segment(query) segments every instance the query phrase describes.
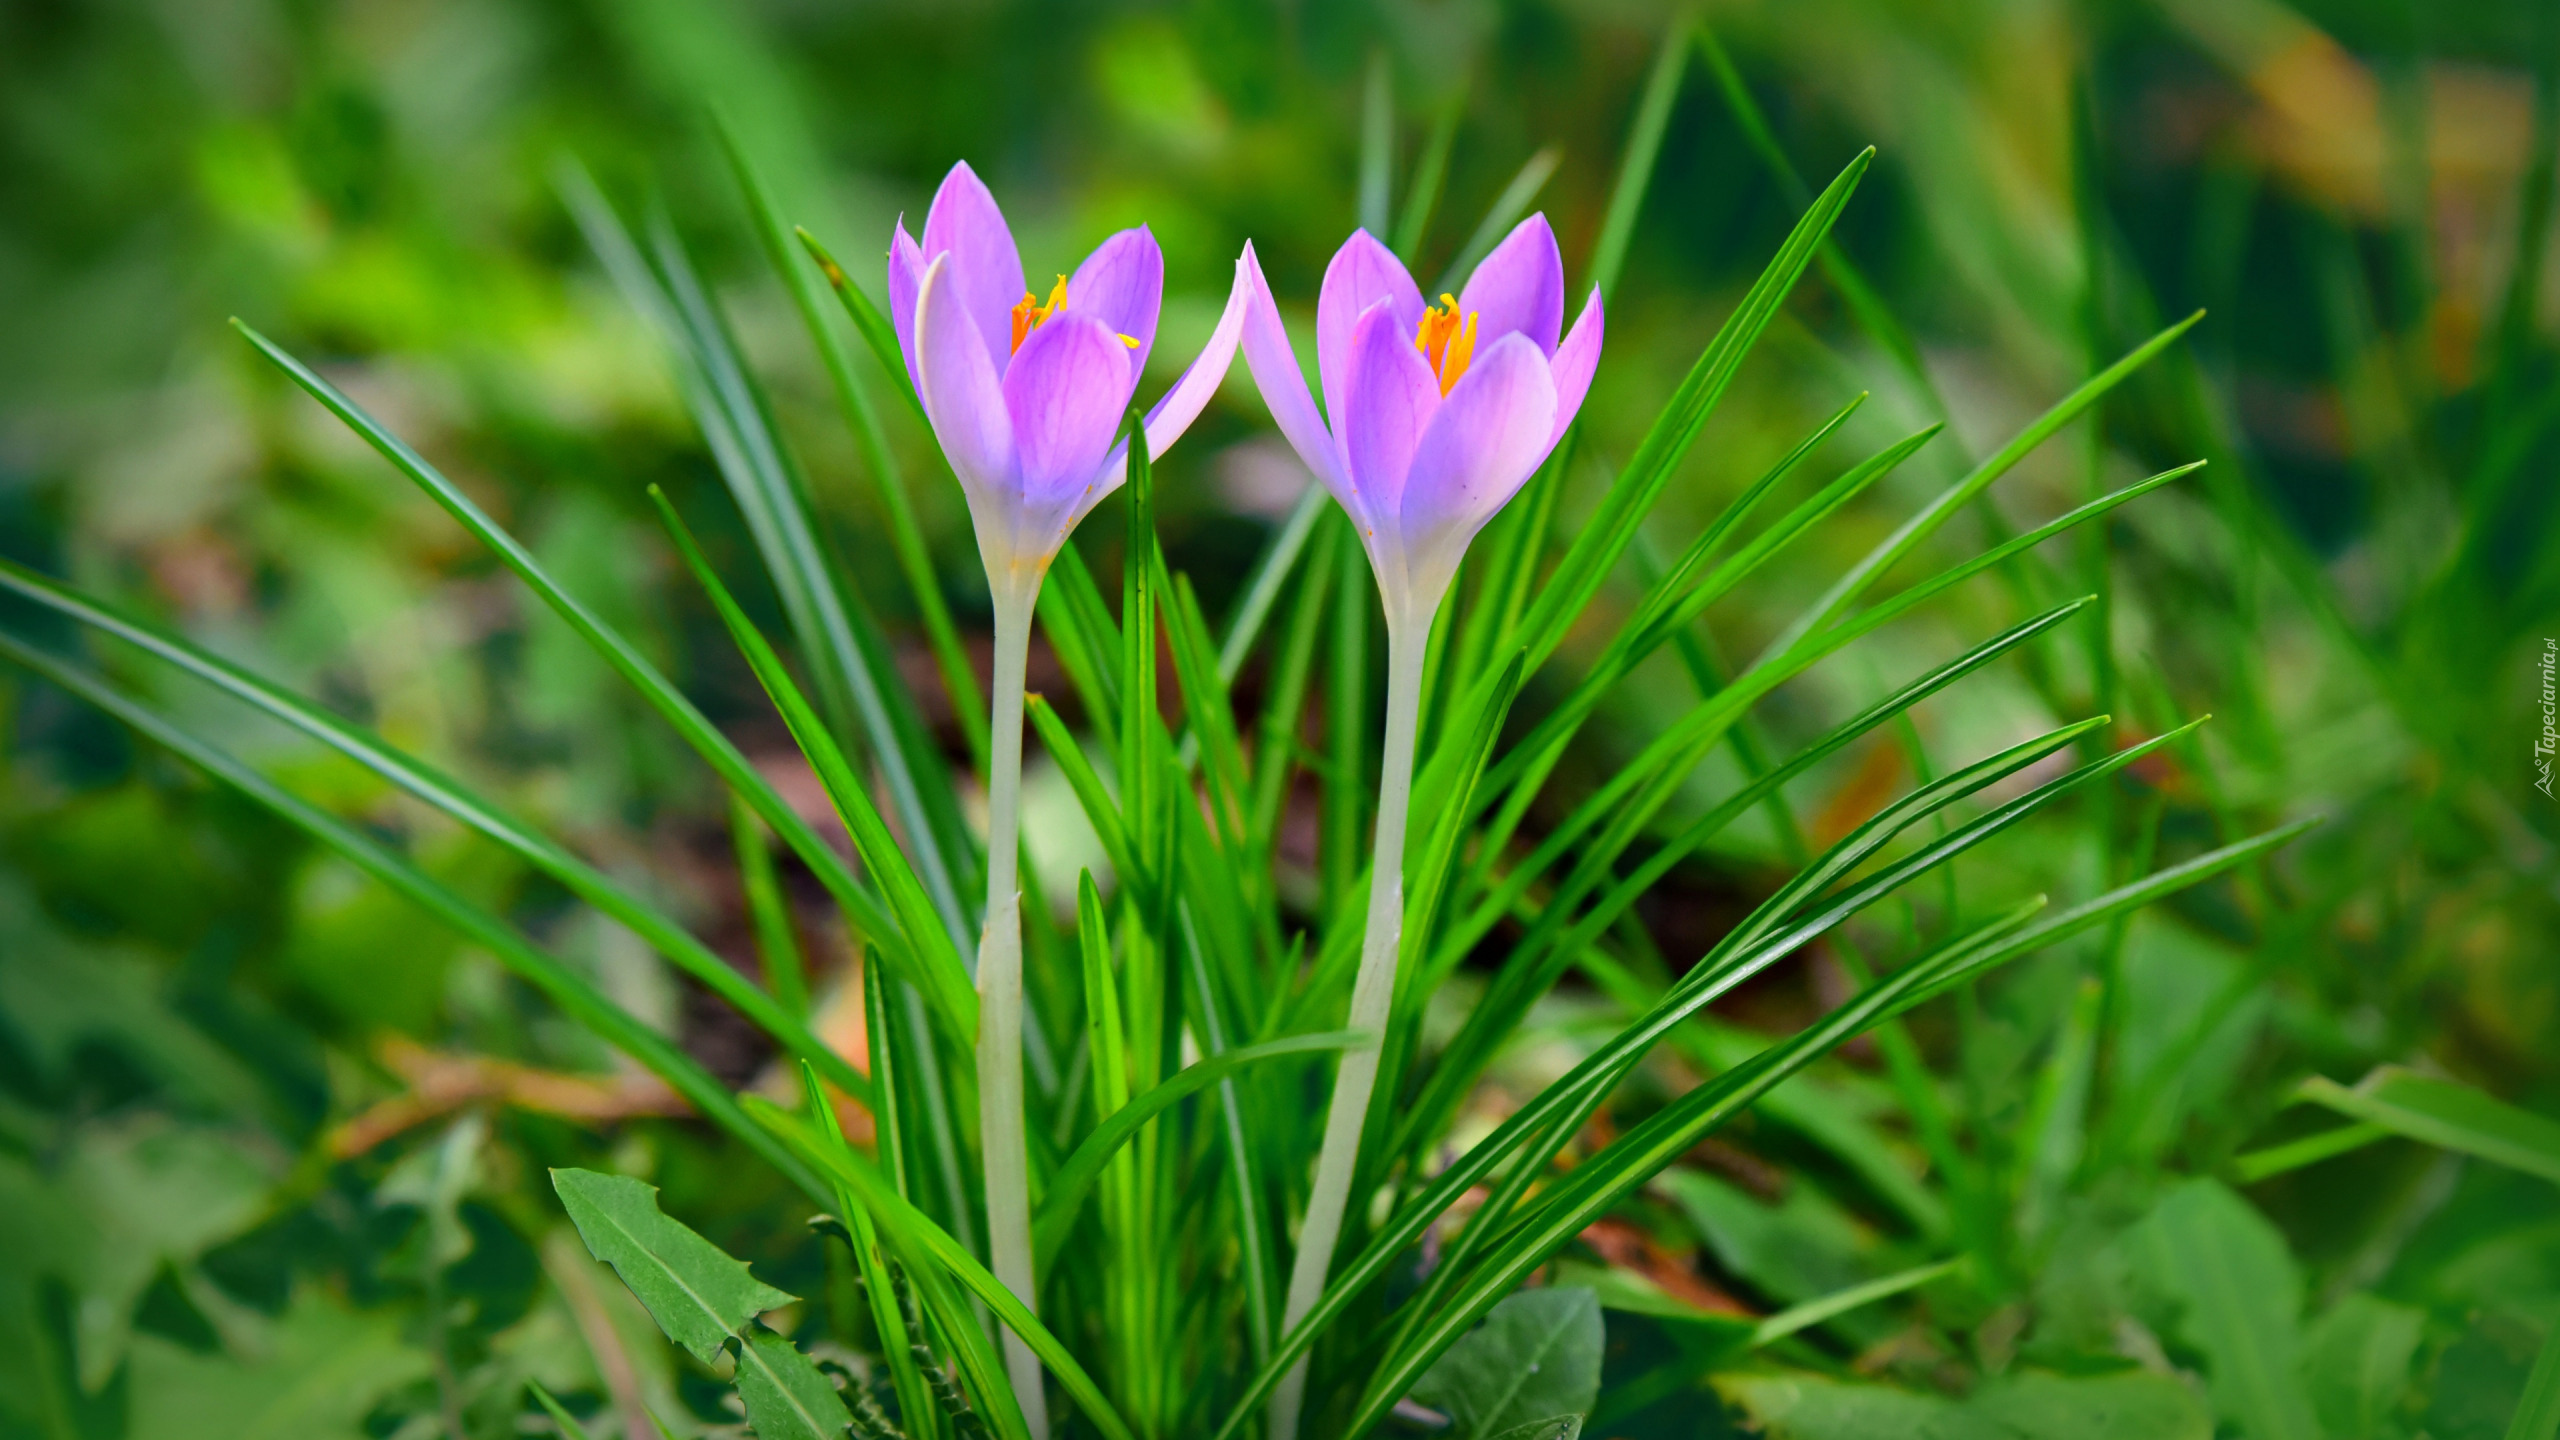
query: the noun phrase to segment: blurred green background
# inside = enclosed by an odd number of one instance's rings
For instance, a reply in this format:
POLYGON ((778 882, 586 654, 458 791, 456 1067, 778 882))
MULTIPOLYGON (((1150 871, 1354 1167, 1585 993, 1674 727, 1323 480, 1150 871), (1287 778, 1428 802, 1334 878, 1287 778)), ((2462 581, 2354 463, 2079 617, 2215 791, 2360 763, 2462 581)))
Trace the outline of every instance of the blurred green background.
MULTIPOLYGON (((739 575, 752 561, 655 337, 590 256, 560 197, 561 165, 583 163, 630 215, 670 217, 769 385, 857 586, 902 638, 913 683, 964 753, 884 541, 882 515, 796 316, 756 247, 706 117, 727 114, 796 217, 864 273, 954 160, 969 159, 1005 202, 1035 277, 1143 219, 1169 259, 1160 387, 1206 335, 1244 240, 1300 312, 1358 210, 1363 96, 1391 95, 1397 204, 1435 124, 1456 124, 1451 164, 1421 248, 1428 281, 1525 167, 1579 274, 1670 12, 1638 3, 818 4, 803 0, 9 0, 0 6, 0 553, 114 596, 467 776, 747 955, 718 792, 569 633, 225 327, 236 314, 313 360, 448 471, 777 767, 789 746, 664 546, 642 487, 662 484, 739 575)), ((1840 257, 1790 303, 1654 522, 1666 553, 1849 394, 1874 390, 1840 453, 1945 417, 1951 432, 1782 572, 1709 617, 1718 644, 1745 655, 1914 505, 2088 373, 2180 314, 2211 312, 2183 345, 2003 484, 1981 528, 2039 521, 2108 484, 2201 456, 2211 469, 2124 512, 2105 556, 2128 736, 2215 711, 2204 748, 2147 782, 2169 845, 2318 812, 2331 820, 2264 879, 2265 925, 2137 934, 2164 1034, 2198 1034, 2142 1164, 2201 1173, 2296 1123, 2278 1111, 2296 1077, 2417 1061, 2549 1114, 2560 1104, 2560 806, 2533 789, 2541 644, 2560 629, 2560 303, 2548 282, 2560 26, 2547 3, 2234 0, 1709 5, 1727 71, 1693 48, 1612 311, 1587 448, 1620 459, 1817 186, 1869 143, 1881 157, 1839 228, 1840 257)), ((698 1130, 642 1120, 657 1099, 496 967, 351 871, 60 693, 0 671, 0 1437, 513 1434, 525 1377, 593 1394, 617 1363, 683 1427, 724 1417, 560 1225, 539 1167, 583 1161, 652 1175, 686 1217, 802 1295, 823 1272, 777 1185, 698 1130)), ((2500 1434, 2540 1331, 2560 1315, 2560 1209, 2549 1186, 2395 1142, 2249 1190, 2319 1294, 2379 1285, 2433 1326, 2407 1421, 2438 1437, 2500 1434)), ((620 933, 369 779, 122 653, 98 661, 301 790, 408 842, 446 881, 519 917, 741 1085, 765 1063, 757 1038, 620 933)), ((1167 545, 1214 615, 1304 482, 1239 368, 1158 480, 1167 545)), ((1935 715, 1928 749, 1971 755, 2093 687, 2079 646, 1935 715)), ((1658 944, 1693 955, 1775 858, 1766 834, 1684 869, 1644 913, 1658 944)), ((960 502, 903 421, 894 436, 963 627, 982 627, 986 598, 960 502)), ((1963 637, 2080 589, 2092 560, 2066 539, 1932 621, 1963 637)), ((1967 1081, 1995 1096, 2034 1064, 2067 1002, 2068 976, 1991 1015, 1967 1081)), ((1800 793, 1817 831, 1907 775, 1890 747, 1800 793)), ((1765 723, 1790 735, 1869 688, 1855 656, 1776 697, 1765 723)), ((1631 683, 1597 752, 1641 745, 1669 672, 1631 683)), ((1054 779, 1042 857, 1069 875, 1084 854, 1054 779)), ((1681 1263, 1748 1292, 1753 1278, 1692 1239, 1681 1263)), ((1709 1405, 1648 1433, 1723 1433, 1709 1405)), ((71 648, 87 642, 15 608, 10 623, 71 648)))

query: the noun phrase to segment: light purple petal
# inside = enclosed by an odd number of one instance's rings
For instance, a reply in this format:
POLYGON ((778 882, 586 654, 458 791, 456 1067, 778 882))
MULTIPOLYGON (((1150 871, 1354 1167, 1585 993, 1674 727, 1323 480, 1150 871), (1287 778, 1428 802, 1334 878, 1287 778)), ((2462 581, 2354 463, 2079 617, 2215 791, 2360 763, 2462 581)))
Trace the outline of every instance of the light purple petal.
POLYGON ((1153 234, 1144 225, 1112 235, 1080 265, 1069 281, 1066 309, 1092 316, 1114 332, 1138 340, 1138 346, 1129 352, 1133 377, 1142 373, 1156 333, 1163 289, 1163 257, 1153 234))
POLYGON ((1240 341, 1252 377, 1285 440, 1358 522, 1368 524, 1364 508, 1349 487, 1333 437, 1317 409, 1253 247, 1248 243, 1240 260, 1240 283, 1249 286, 1240 341))
POLYGON ((1340 437, 1351 487, 1364 498, 1369 514, 1388 524, 1398 514, 1417 443, 1443 404, 1438 382, 1388 300, 1381 300, 1360 318, 1349 341, 1348 387, 1340 420, 1340 437))
POLYGON ((1128 351, 1109 327, 1093 317, 1065 310, 1043 324, 1028 337, 1001 381, 1002 397, 1015 441, 1021 497, 1027 509, 1042 510, 1080 497, 1095 484, 1118 431, 1132 387, 1128 351))
POLYGON ((1002 373, 1011 355, 1010 312, 1026 290, 1017 246, 991 193, 965 161, 955 164, 940 186, 928 213, 920 249, 928 262, 947 253, 952 256, 957 297, 976 326, 997 372, 1002 373))
MULTIPOLYGON (((1529 338, 1516 332, 1481 353, 1441 405, 1418 441, 1403 489, 1397 529, 1417 591, 1434 576, 1444 586, 1475 533, 1516 493, 1545 455, 1557 400, 1547 361, 1529 338)), ((1424 597, 1436 604, 1437 592, 1424 597)))
POLYGON ((915 318, 917 296, 927 262, 917 243, 905 227, 902 214, 894 232, 886 270, 892 322, 911 382, 921 388, 916 357, 915 318))
POLYGON ((1395 256, 1365 230, 1357 230, 1339 249, 1329 265, 1321 287, 1318 308, 1318 367, 1326 413, 1339 437, 1350 369, 1354 327, 1373 305, 1386 300, 1409 342, 1421 320, 1426 304, 1416 284, 1395 256))
MULTIPOLYGON (((1147 413, 1145 427, 1150 457, 1161 457, 1199 415, 1220 386, 1231 367, 1255 291, 1258 269, 1249 274, 1250 243, 1239 259, 1229 297, 1209 340, 1169 391, 1147 413)), ((1297 387, 1302 400, 1306 393, 1302 378, 1297 387)), ((1133 373, 1138 369, 1133 356, 1133 373)))
POLYGON ((1459 298, 1460 312, 1479 315, 1476 341, 1480 353, 1506 334, 1525 333, 1546 357, 1555 355, 1562 324, 1565 295, 1560 251, 1543 213, 1526 218, 1475 268, 1459 298))
POLYGON ((946 457, 972 497, 974 514, 979 499, 1015 493, 1015 438, 998 377, 978 329, 958 291, 953 257, 945 254, 928 267, 917 298, 916 353, 920 399, 946 457))
POLYGON ((1550 366, 1555 392, 1555 414, 1548 442, 1551 449, 1574 420, 1585 398, 1602 349, 1605 326, 1602 297, 1595 284, 1572 329, 1556 349, 1550 366))

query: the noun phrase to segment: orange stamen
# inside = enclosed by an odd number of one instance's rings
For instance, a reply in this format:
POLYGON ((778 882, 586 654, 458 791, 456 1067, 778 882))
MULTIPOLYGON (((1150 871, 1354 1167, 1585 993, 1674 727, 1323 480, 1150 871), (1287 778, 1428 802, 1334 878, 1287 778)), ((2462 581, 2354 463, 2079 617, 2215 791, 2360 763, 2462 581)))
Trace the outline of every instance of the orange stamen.
POLYGON ((1027 291, 1011 312, 1011 350, 1017 352, 1033 330, 1053 316, 1066 302, 1067 278, 1059 274, 1045 303, 1038 300, 1031 291, 1027 291))
MULTIPOLYGON (((1011 352, 1018 352, 1031 333, 1063 307, 1067 297, 1067 277, 1059 275, 1045 303, 1028 290, 1011 311, 1011 352)), ((1121 333, 1118 337, 1128 349, 1138 349, 1141 343, 1133 337, 1121 333)))
POLYGON ((1417 329, 1416 343, 1439 380, 1444 397, 1465 372, 1471 362, 1478 316, 1472 312, 1461 316, 1456 298, 1444 292, 1438 304, 1428 308, 1417 329))

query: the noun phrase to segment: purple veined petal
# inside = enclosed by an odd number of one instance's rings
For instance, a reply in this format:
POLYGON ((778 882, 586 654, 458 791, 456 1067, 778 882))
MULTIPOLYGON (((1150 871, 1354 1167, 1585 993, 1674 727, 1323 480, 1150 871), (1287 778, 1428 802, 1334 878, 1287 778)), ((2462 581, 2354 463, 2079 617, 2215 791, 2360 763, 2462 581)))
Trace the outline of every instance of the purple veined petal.
POLYGON ((1550 366, 1555 392, 1555 414, 1548 443, 1551 449, 1575 419, 1588 391, 1602 349, 1605 325, 1603 301, 1598 287, 1594 285, 1573 327, 1555 351, 1550 366))
MULTIPOLYGON (((1219 388, 1232 365, 1240 341, 1259 270, 1247 271, 1252 252, 1249 241, 1237 264, 1235 278, 1226 304, 1209 340, 1171 388, 1146 414, 1145 429, 1150 457, 1161 457, 1196 419, 1219 388)), ((1306 393, 1302 379, 1297 387, 1302 400, 1306 393)), ((1133 372, 1139 367, 1133 355, 1133 372)))
POLYGON ((1387 248, 1363 229, 1354 232, 1329 263, 1319 295, 1317 327, 1318 368, 1326 414, 1339 438, 1355 327, 1372 306, 1386 300, 1410 343, 1426 307, 1422 295, 1406 269, 1387 248))
POLYGON ((917 295, 916 346, 919 398, 944 453, 973 499, 1011 495, 1017 491, 1014 431, 999 380, 978 329, 958 291, 952 255, 937 257, 928 267, 917 295))
POLYGON ((1560 251, 1546 217, 1540 212, 1525 219, 1475 268, 1459 297, 1459 312, 1479 315, 1476 342, 1480 353, 1507 333, 1525 333, 1547 357, 1555 355, 1562 326, 1565 294, 1560 251))
POLYGON ((1379 528, 1395 525, 1418 442, 1442 405, 1439 382, 1413 342, 1390 300, 1381 299, 1359 318, 1350 338, 1346 392, 1337 425, 1351 488, 1362 497, 1368 514, 1379 528))
POLYGON ((921 244, 922 255, 930 262, 948 253, 952 257, 957 297, 975 324, 998 374, 1005 369, 1011 354, 1010 312, 1026 290, 1017 246, 992 195, 965 161, 955 164, 938 189, 927 216, 921 244))
POLYGON ((1041 511, 1079 499, 1096 484, 1120 427, 1131 388, 1129 353, 1114 331, 1094 317, 1063 310, 1028 336, 1000 383, 1014 441, 1019 494, 1026 509, 1041 511))
MULTIPOLYGON (((1433 580, 1444 587, 1476 532, 1511 499, 1545 456, 1556 410, 1556 392, 1546 359, 1527 336, 1514 332, 1481 353, 1443 402, 1420 437, 1403 487, 1397 533, 1418 591, 1433 580)), ((1421 597, 1437 604, 1437 591, 1421 597)))
POLYGON ((1144 225, 1109 236, 1077 269, 1068 284, 1066 310, 1091 315, 1111 330, 1140 342, 1130 353, 1132 377, 1142 374, 1157 330, 1163 287, 1162 250, 1144 225))
POLYGON ((1239 343, 1257 387, 1282 434, 1301 459, 1354 518, 1366 528, 1371 522, 1357 495, 1350 489, 1336 444, 1316 406, 1253 247, 1248 243, 1239 261, 1240 283, 1248 287, 1239 343))
POLYGON ((921 389, 916 354, 915 312, 917 299, 927 262, 917 243, 907 231, 902 214, 894 231, 887 266, 887 282, 892 322, 912 384, 921 389))

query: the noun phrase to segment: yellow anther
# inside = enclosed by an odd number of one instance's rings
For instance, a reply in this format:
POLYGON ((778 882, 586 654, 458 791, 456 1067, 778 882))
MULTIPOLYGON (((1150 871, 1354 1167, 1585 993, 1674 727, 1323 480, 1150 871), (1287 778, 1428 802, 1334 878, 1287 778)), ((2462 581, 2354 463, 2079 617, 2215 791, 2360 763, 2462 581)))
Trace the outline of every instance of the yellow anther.
MULTIPOLYGON (((1059 275, 1045 302, 1038 299, 1029 290, 1011 311, 1011 351, 1017 352, 1032 332, 1055 315, 1067 302, 1067 277, 1059 275)), ((1116 337, 1131 350, 1140 349, 1141 341, 1126 334, 1120 334, 1116 337)))
POLYGON ((1011 312, 1011 349, 1017 352, 1033 330, 1053 316, 1066 303, 1067 277, 1059 274, 1046 302, 1039 301, 1032 292, 1027 291, 1011 312))
POLYGON ((1471 360, 1477 325, 1477 313, 1470 312, 1461 317, 1455 296, 1443 293, 1438 304, 1427 308, 1417 330, 1416 344, 1439 379, 1442 394, 1446 394, 1464 374, 1471 360))

